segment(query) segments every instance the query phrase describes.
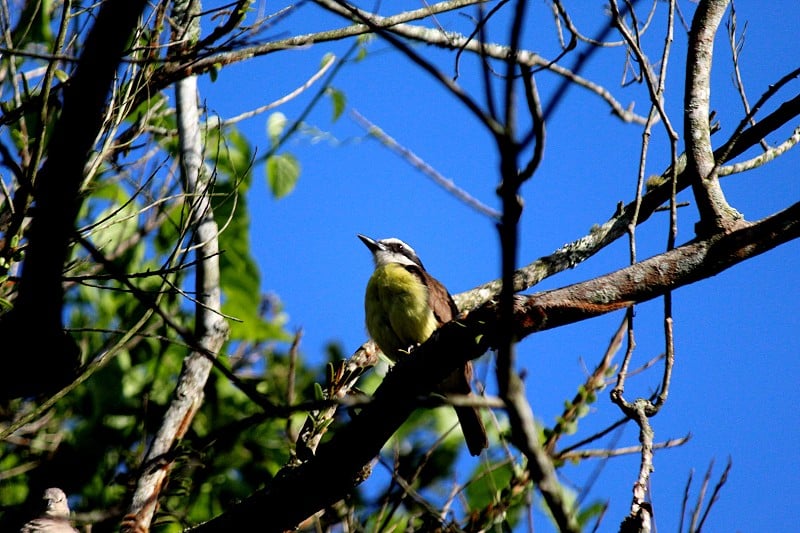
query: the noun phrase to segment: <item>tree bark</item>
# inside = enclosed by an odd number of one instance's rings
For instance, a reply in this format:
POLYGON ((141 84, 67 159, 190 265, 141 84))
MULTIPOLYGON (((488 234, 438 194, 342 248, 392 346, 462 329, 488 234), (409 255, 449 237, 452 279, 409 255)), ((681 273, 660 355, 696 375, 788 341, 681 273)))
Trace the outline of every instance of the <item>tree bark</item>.
POLYGON ((82 203, 81 188, 84 177, 84 167, 102 126, 107 106, 107 98, 115 79, 116 72, 146 3, 142 0, 132 0, 123 2, 105 2, 100 9, 95 23, 85 42, 84 50, 74 74, 64 90, 62 113, 55 126, 47 151, 47 158, 33 185, 32 219, 18 293, 13 310, 2 319, 0 334, 8 343, 5 347, 4 369, 0 383, 0 396, 9 398, 51 392, 70 382, 77 370, 79 351, 72 338, 63 332, 62 320, 64 297, 62 276, 72 243, 76 218, 82 203), (36 335, 26 335, 19 332, 32 332, 35 327, 36 335))

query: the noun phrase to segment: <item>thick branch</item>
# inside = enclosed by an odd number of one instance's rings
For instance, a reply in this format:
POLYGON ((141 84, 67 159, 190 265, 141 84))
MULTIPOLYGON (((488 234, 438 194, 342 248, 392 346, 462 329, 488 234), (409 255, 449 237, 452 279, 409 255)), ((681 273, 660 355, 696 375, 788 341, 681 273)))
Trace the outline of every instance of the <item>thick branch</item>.
POLYGON ((75 221, 82 202, 79 192, 84 176, 84 165, 102 126, 108 95, 132 32, 146 3, 141 0, 126 2, 107 2, 101 7, 96 21, 86 41, 83 53, 71 81, 64 91, 63 109, 47 148, 48 157, 34 185, 34 215, 28 235, 28 245, 14 311, 4 317, 0 335, 6 339, 20 339, 25 345, 6 348, 4 375, 11 379, 3 380, 3 394, 10 396, 39 393, 68 383, 74 375, 77 350, 70 338, 63 334, 62 315, 63 297, 62 274, 73 235, 75 221), (28 331, 31 324, 37 324, 37 335, 19 336, 19 330, 28 331))
POLYGON ((728 4, 728 0, 707 0, 700 3, 694 17, 690 34, 687 57, 684 99, 685 107, 684 135, 687 148, 688 163, 687 167, 692 175, 692 186, 700 217, 697 227, 698 234, 711 233, 731 229, 742 216, 727 203, 715 171, 716 165, 711 145, 710 117, 710 84, 714 38, 719 24, 728 4))
MULTIPOLYGON (((215 519, 196 528, 198 532, 233 531, 254 523, 264 524, 264 531, 280 531, 291 528, 309 515, 342 498, 363 480, 369 464, 400 425, 412 412, 419 397, 428 394, 447 375, 467 360, 477 358, 497 343, 497 304, 490 301, 459 321, 446 325, 408 358, 397 364, 375 393, 373 402, 367 405, 329 441, 319 447, 317 455, 298 468, 284 468, 269 486, 215 519)), ((515 335, 520 339, 532 333, 569 324, 655 298, 679 287, 713 276, 738 263, 800 236, 800 202, 767 219, 727 234, 717 234, 705 240, 691 243, 613 273, 571 286, 517 299, 514 313, 515 335)))

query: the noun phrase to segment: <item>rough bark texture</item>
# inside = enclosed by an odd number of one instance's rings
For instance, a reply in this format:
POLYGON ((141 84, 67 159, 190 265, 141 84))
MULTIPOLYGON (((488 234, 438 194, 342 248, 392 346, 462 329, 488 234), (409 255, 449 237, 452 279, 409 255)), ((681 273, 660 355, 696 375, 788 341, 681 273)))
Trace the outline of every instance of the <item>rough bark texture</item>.
POLYGON ((731 230, 743 216, 727 203, 716 173, 716 163, 711 145, 710 110, 710 84, 714 39, 720 22, 728 4, 728 0, 709 0, 700 3, 694 17, 689 37, 686 78, 685 79, 685 112, 684 133, 688 158, 688 167, 692 180, 692 185, 700 216, 696 229, 698 235, 731 230))

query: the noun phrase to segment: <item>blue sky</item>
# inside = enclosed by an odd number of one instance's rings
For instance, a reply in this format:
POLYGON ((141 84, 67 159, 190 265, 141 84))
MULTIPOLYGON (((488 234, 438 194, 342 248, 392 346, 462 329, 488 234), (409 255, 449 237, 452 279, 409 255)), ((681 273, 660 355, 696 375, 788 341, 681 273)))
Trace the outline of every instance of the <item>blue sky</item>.
MULTIPOLYGON (((653 421, 657 441, 693 434, 685 447, 657 452, 651 485, 659 530, 676 532, 682 492, 691 469, 696 469, 693 496, 710 461, 715 460, 714 481, 730 455, 734 467, 705 531, 788 531, 796 527, 796 507, 800 499, 800 457, 795 447, 800 434, 798 378, 800 350, 798 308, 798 242, 793 242, 674 294, 677 360, 668 404, 653 421)), ((304 328, 303 353, 309 361, 321 361, 325 344, 338 341, 349 354, 365 340, 362 294, 372 268, 370 255, 355 234, 401 238, 413 245, 429 270, 456 294, 499 276, 499 247, 492 222, 459 202, 375 141, 367 138, 347 113, 332 124, 330 104, 324 101, 306 121, 330 135, 324 139, 298 135, 284 148, 299 159, 303 171, 295 192, 280 201, 270 198, 261 167, 256 170, 250 201, 254 253, 261 271, 263 291, 276 293, 283 301, 291 329, 304 328)), ((549 122, 545 158, 539 171, 523 189, 526 207, 521 224, 520 260, 523 265, 587 233, 593 224, 607 221, 618 202, 633 198, 642 127, 619 122, 596 95, 573 87, 549 122)), ((366 60, 345 66, 333 83, 359 112, 481 201, 496 207, 497 161, 491 139, 456 101, 385 42, 370 42, 366 60)), ((518 348, 533 411, 548 425, 584 378, 584 366, 594 366, 622 317, 619 313, 526 338, 518 348)), ((211 112, 226 118, 270 102, 294 89, 314 73, 326 52, 342 56, 350 43, 328 43, 305 49, 278 53, 223 69, 216 82, 201 81, 201 95, 211 112)), ((752 103, 771 83, 797 66, 797 29, 800 22, 796 1, 771 2, 769 15, 761 2, 738 2, 739 29, 748 24, 741 69, 752 103)), ((729 201, 750 220, 760 219, 800 199, 797 148, 765 168, 725 178, 723 186, 729 201)), ((718 147, 741 119, 741 105, 731 79, 731 62, 723 25, 717 42, 711 99, 723 129, 711 140, 718 147)), ((589 498, 612 499, 604 530, 614 530, 628 507, 638 459, 632 457, 609 462, 589 498)), ((606 86, 625 105, 635 101, 637 113, 647 112, 642 87, 619 88, 624 56, 618 49, 594 55, 582 74, 606 86)), ((628 245, 622 240, 575 269, 546 280, 533 291, 566 285, 626 266, 628 245)), ((661 299, 636 307, 636 366, 663 351, 661 299)), ((676 29, 666 97, 674 128, 682 130, 682 82, 686 40, 683 30, 676 29)), ((533 2, 524 45, 550 58, 558 52, 551 17, 543 2, 533 2)), ((346 25, 309 4, 267 34, 275 37, 346 25)), ((666 243, 667 215, 657 214, 638 231, 640 258, 662 252, 666 243)), ((669 163, 669 150, 661 126, 655 126, 646 174, 660 173, 669 163)), ((598 428, 620 416, 604 392, 583 428, 598 428)), ((631 379, 626 396, 649 395, 660 382, 660 367, 631 379)), ((264 115, 241 124, 241 128, 262 155, 268 148, 264 115)), ((474 57, 464 56, 459 82, 476 96, 481 96, 474 57)), ((605 23, 601 2, 575 16, 591 36, 605 23)), ((693 205, 679 210, 679 243, 691 239, 696 213, 693 205)), ((452 75, 452 54, 419 46, 417 50, 452 75)), ((545 72, 536 76, 545 103, 560 79, 545 72)), ((291 120, 301 112, 315 88, 280 109, 291 120)), ((653 27, 646 53, 656 58, 663 43, 659 25, 653 27)), ((446 27, 468 32, 465 17, 442 16, 439 21, 446 27)), ((419 8, 418 1, 384 3, 382 11, 419 8)), ((619 437, 619 446, 635 445, 637 434, 631 426, 619 437)), ((564 469, 567 479, 579 483, 587 474, 587 469, 564 469)), ((478 369, 493 383, 491 357, 483 357, 478 369)), ((767 138, 772 145, 784 141, 796 123, 767 138)), ((797 80, 775 98, 779 103, 798 93, 797 80)), ((506 34, 499 25, 489 29, 492 40, 502 41, 506 34)), ((536 530, 545 532, 550 525, 539 515, 536 530)), ((679 2, 689 18, 696 4, 679 2)))

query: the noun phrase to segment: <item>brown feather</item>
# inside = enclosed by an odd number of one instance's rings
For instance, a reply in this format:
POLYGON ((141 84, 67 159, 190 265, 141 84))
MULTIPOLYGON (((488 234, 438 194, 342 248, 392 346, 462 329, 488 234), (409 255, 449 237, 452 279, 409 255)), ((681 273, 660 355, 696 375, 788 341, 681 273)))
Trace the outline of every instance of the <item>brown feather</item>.
MULTIPOLYGON (((459 311, 451 295, 443 285, 423 269, 412 264, 404 267, 410 272, 417 276, 428 289, 428 303, 437 320, 439 327, 458 316, 459 311)), ((484 424, 481 419, 479 410, 475 407, 461 406, 455 408, 470 454, 477 457, 483 449, 488 447, 488 440, 484 424)), ((467 362, 465 366, 453 372, 439 387, 439 391, 446 396, 447 394, 472 395, 471 384, 473 373, 472 362, 467 362)))
POLYGON ((413 265, 405 265, 406 270, 418 277, 423 284, 427 287, 428 293, 428 303, 436 318, 439 325, 440 326, 448 322, 458 315, 459 311, 452 297, 444 286, 437 280, 420 267, 413 265))

